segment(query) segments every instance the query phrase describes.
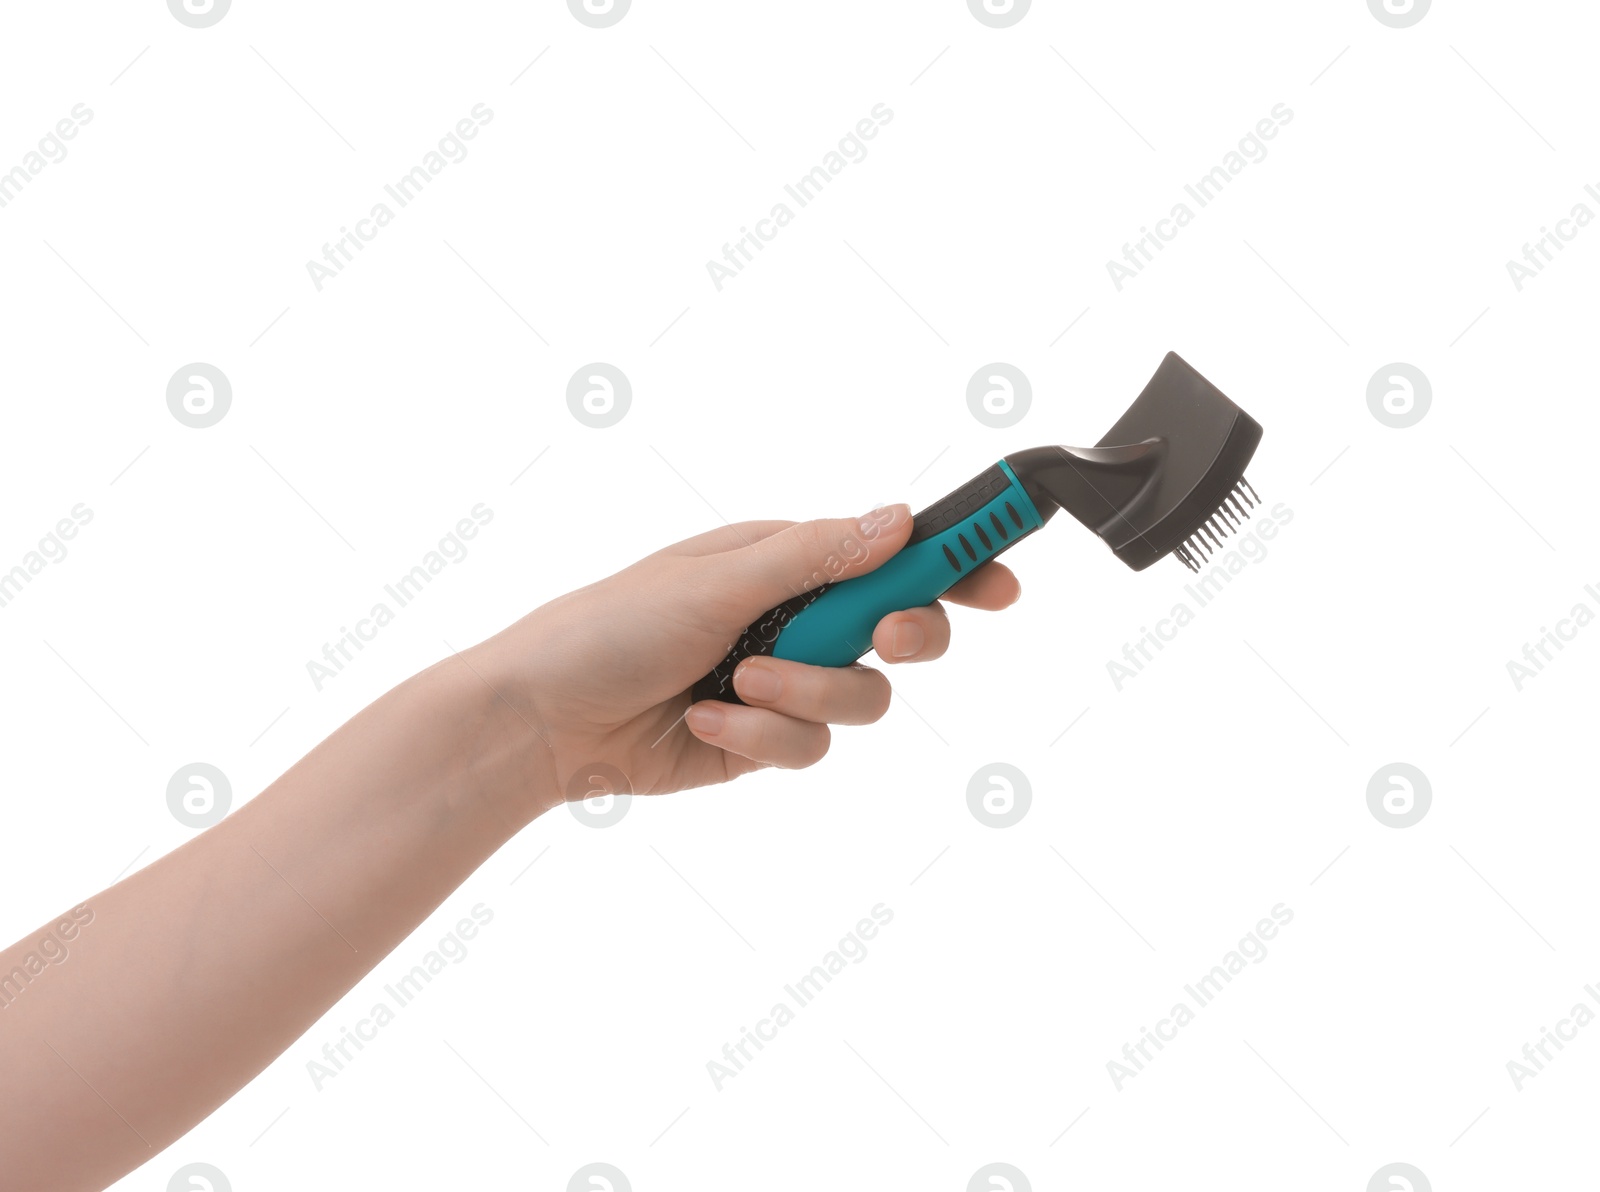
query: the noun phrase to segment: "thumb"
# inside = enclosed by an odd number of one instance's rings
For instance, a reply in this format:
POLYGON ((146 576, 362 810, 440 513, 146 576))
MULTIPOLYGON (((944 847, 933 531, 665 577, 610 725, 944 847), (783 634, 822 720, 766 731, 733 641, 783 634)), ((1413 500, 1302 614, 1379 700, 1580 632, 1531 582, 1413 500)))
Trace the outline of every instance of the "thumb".
POLYGON ((793 524, 769 536, 724 554, 730 593, 749 600, 752 617, 818 586, 873 571, 900 550, 909 538, 913 519, 909 507, 903 503, 880 507, 858 518, 821 519, 793 524))

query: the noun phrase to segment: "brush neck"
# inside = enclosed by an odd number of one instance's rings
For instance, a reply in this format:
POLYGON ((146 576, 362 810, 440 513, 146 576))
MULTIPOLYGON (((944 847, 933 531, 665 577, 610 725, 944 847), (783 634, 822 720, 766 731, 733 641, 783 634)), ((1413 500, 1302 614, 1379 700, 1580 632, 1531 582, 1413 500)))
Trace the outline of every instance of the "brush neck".
POLYGON ((1128 517, 1151 484, 1166 452, 1166 442, 1158 437, 1143 442, 1116 447, 1080 448, 1052 446, 1027 449, 1004 458, 1043 517, 1058 507, 1098 534, 1103 534, 1128 517))

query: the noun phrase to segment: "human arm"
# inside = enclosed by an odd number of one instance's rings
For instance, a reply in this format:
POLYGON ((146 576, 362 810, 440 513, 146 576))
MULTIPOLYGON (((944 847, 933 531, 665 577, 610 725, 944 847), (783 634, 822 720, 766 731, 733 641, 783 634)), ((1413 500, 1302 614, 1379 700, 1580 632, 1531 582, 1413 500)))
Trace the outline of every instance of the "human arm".
MULTIPOLYGON (((757 615, 803 588, 876 568, 904 544, 911 528, 909 510, 898 506, 859 519, 727 526, 667 548, 613 576, 546 604, 501 633, 408 679, 356 715, 256 797, 205 832, 0 954, 0 1070, 10 1075, 0 1111, 0 1189, 102 1188, 182 1136, 283 1052, 505 842, 545 811, 585 792, 582 777, 593 762, 619 768, 635 794, 658 794, 724 781, 764 766, 806 767, 827 752, 830 724, 869 724, 889 706, 889 682, 869 667, 819 668, 764 657, 743 663, 734 683, 747 705, 690 705, 689 690, 757 615), (26 958, 61 933, 71 923, 66 959, 30 974, 26 958), (780 681, 777 693, 763 698, 755 685, 761 674, 780 681)), ((873 646, 889 662, 938 658, 950 639, 945 613, 932 606, 889 614, 877 625, 873 646)), ((1016 598, 1016 580, 1001 565, 990 563, 946 595, 952 601, 998 609, 1016 598)))

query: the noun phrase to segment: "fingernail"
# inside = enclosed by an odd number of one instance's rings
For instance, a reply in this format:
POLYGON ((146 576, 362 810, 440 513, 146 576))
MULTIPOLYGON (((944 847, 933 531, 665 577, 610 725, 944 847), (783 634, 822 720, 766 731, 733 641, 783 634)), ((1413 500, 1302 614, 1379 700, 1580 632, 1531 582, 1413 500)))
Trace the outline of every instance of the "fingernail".
POLYGON ((758 663, 746 663, 735 672, 734 681, 736 689, 743 698, 766 702, 777 700, 782 688, 782 679, 775 669, 758 663))
POLYGON ((912 657, 920 651, 924 643, 925 635, 921 626, 911 621, 902 621, 894 627, 891 640, 891 653, 893 657, 900 658, 912 657))
POLYGON ((694 705, 686 714, 686 721, 690 728, 699 734, 710 736, 720 733, 725 721, 725 712, 721 704, 715 701, 707 701, 694 705))
POLYGON ((861 518, 859 522, 862 533, 870 537, 895 527, 904 519, 910 519, 910 507, 902 502, 886 506, 880 506, 861 518))

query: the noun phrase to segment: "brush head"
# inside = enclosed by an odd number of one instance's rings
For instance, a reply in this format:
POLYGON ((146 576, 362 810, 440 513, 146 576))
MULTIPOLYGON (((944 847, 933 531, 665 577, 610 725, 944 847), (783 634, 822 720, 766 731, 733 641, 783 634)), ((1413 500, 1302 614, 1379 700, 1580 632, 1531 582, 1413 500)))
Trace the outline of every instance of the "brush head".
POLYGON ((1094 448, 1042 447, 1016 453, 1005 458, 1043 516, 1060 507, 1096 533, 1130 569, 1141 570, 1171 552, 1194 571, 1221 545, 1222 538, 1242 525, 1247 510, 1259 501, 1243 474, 1263 434, 1261 426, 1175 353, 1169 353, 1137 399, 1094 448))

